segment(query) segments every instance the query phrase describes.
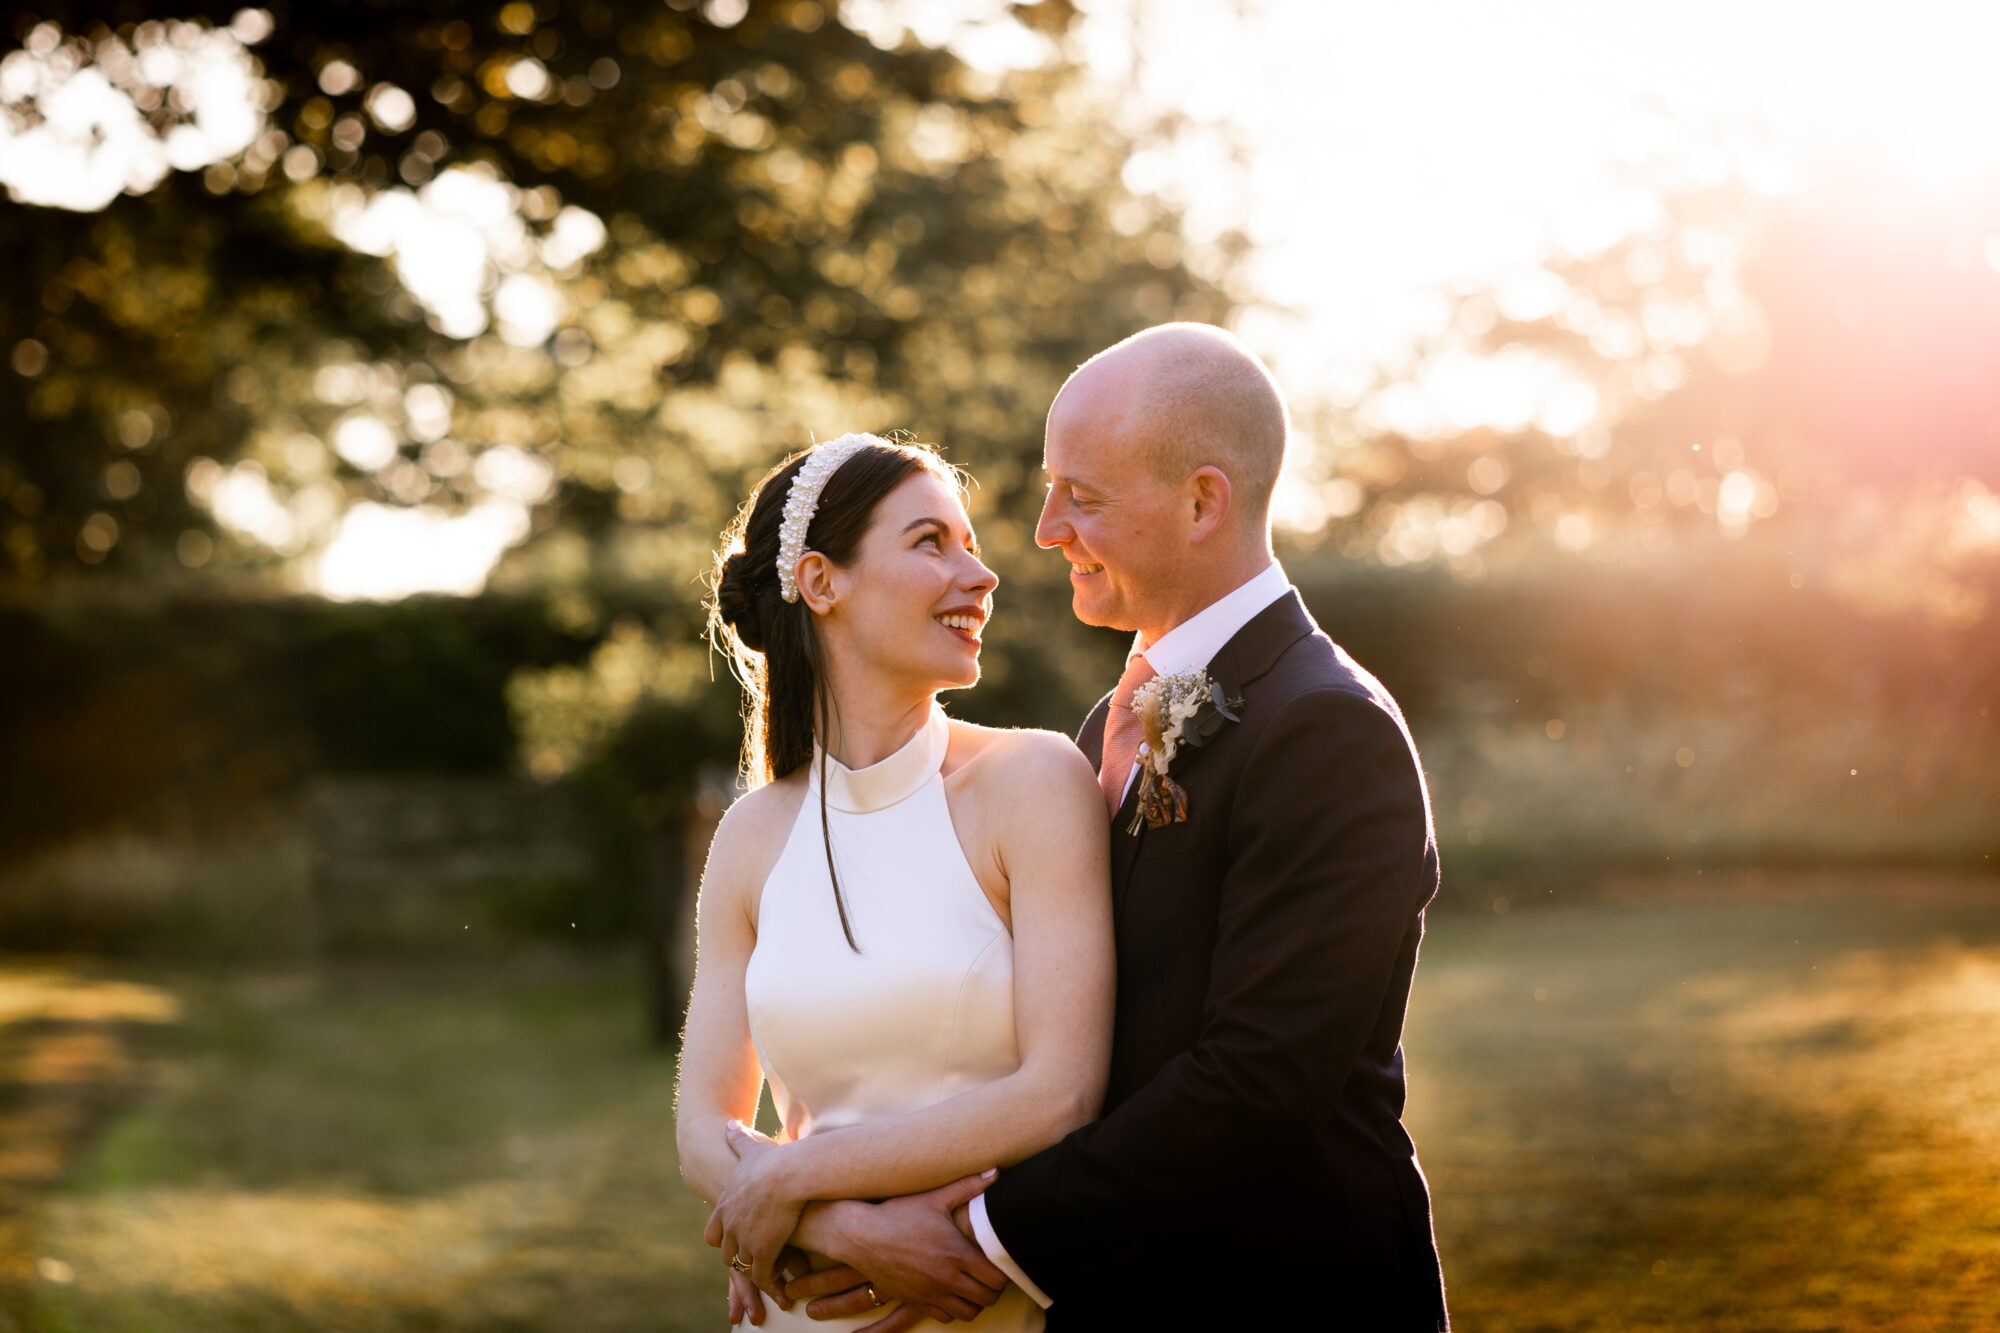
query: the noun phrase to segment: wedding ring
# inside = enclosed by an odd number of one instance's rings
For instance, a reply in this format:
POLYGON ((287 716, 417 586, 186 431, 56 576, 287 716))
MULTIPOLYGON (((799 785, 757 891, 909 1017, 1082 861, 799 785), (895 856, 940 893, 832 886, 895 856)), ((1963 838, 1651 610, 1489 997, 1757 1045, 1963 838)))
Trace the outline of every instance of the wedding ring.
POLYGON ((872 1283, 868 1283, 866 1287, 867 1292, 870 1297, 872 1305, 878 1307, 884 1303, 876 1293, 872 1283))
POLYGON ((730 1260, 730 1267, 736 1271, 747 1275, 751 1270, 751 1265, 739 1255, 730 1260))

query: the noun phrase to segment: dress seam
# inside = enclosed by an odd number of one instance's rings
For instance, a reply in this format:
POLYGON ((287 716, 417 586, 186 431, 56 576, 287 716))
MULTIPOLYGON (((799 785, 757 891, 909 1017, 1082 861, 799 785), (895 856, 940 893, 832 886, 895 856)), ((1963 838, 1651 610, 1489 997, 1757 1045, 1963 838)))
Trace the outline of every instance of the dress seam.
POLYGON ((959 1038, 962 1032, 962 1014, 966 991, 984 959, 1002 939, 1011 938, 1004 929, 996 929, 991 937, 968 964, 963 972, 952 1010, 952 1024, 943 1069, 932 1104, 936 1104, 946 1099, 946 1091, 957 1068, 956 1057, 959 1038))

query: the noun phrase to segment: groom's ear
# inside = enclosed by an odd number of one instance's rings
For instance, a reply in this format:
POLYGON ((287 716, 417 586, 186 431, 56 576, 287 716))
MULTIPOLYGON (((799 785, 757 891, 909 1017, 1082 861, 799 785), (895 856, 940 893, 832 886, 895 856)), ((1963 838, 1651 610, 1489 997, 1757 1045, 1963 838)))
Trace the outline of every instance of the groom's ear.
POLYGON ((1213 465, 1204 465, 1189 476, 1184 492, 1190 512, 1190 540, 1197 545, 1206 541, 1218 531, 1231 506, 1231 486, 1227 475, 1213 465))

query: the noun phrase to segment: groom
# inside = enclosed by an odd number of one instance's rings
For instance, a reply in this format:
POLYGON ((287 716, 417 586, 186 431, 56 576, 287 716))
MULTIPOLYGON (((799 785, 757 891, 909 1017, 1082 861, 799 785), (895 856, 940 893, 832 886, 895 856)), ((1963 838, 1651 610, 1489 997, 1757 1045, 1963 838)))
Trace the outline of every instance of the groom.
MULTIPOLYGON (((1111 811, 1118 976, 1112 1065, 1102 1118, 1009 1170, 944 1225, 965 1189, 879 1204, 868 1217, 869 1248, 906 1287, 912 1272, 949 1273, 961 1298, 969 1275, 1001 1269, 1046 1307, 1054 1330, 1097 1330, 1173 1323, 1221 1328, 1306 1326, 1431 1333, 1448 1327, 1426 1184, 1401 1121, 1405 1090, 1400 1036, 1427 905, 1439 879, 1424 779, 1401 711, 1379 683, 1317 629, 1272 554, 1267 513, 1289 435, 1286 407, 1266 367, 1231 334, 1206 326, 1173 323, 1140 333, 1091 359, 1065 385, 1048 415, 1044 462, 1050 488, 1035 537, 1069 561, 1076 616, 1137 635, 1124 675, 1080 731, 1111 811), (1220 689, 1204 744, 1180 743, 1168 776, 1186 796, 1183 821, 1141 818, 1140 725, 1129 704, 1146 680, 1198 669, 1220 689)), ((864 1290, 816 1303, 815 1315, 860 1313, 872 1303, 864 1290)), ((885 1333, 917 1321, 909 1304, 880 1325, 885 1333)), ((830 1277, 797 1290, 815 1296, 839 1281, 830 1277)))

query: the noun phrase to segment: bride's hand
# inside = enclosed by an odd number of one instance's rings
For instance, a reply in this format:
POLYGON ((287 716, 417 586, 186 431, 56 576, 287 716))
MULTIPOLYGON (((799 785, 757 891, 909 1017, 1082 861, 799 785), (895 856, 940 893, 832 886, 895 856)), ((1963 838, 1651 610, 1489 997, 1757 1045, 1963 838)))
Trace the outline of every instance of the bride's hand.
MULTIPOLYGON (((731 1268, 727 1271, 729 1324, 735 1326, 745 1319, 754 1326, 761 1326, 766 1316, 764 1297, 746 1274, 731 1268)), ((782 1285, 776 1299, 778 1306, 787 1312, 795 1303, 786 1292, 790 1284, 810 1276, 811 1268, 804 1251, 789 1246, 777 1260, 776 1271, 782 1285)))
POLYGON ((725 1256, 748 1262, 751 1283, 776 1298, 782 1298, 782 1280, 774 1274, 777 1261, 796 1228, 806 1200, 792 1194, 783 1165, 781 1144, 732 1120, 727 1127, 729 1145, 739 1159, 705 1228, 704 1237, 708 1244, 720 1248, 725 1256))
POLYGON ((752 1326, 761 1326, 765 1317, 765 1310, 761 1295, 745 1275, 732 1269, 727 1272, 728 1294, 728 1322, 733 1328, 746 1319, 752 1326))

